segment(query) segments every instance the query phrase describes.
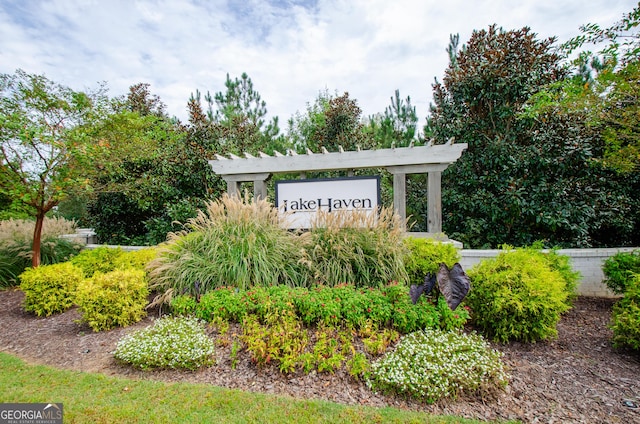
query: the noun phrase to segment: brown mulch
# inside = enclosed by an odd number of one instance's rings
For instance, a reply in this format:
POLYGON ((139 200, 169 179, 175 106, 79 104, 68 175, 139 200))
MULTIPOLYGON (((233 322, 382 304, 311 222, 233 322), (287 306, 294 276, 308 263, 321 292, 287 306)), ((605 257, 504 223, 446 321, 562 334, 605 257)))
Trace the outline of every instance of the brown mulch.
POLYGON ((322 399, 346 404, 397 407, 485 420, 512 419, 534 423, 640 423, 640 357, 637 353, 613 349, 610 341, 612 334, 608 326, 614 299, 578 297, 572 310, 564 316, 558 326, 557 340, 532 344, 514 343, 494 346, 505 354, 503 359, 509 368, 511 380, 507 389, 493 397, 482 399, 475 396, 466 396, 454 401, 444 401, 434 405, 373 393, 362 383, 354 380, 342 370, 334 374, 300 373, 284 376, 274 367, 257 369, 244 351, 239 354, 236 366, 232 369, 230 345, 218 345, 215 366, 194 372, 176 371, 138 371, 116 363, 112 354, 118 340, 133 330, 150 325, 152 316, 130 327, 95 334, 87 325, 76 323, 81 316, 76 309, 46 318, 37 318, 23 311, 21 305, 24 295, 20 290, 0 291, 0 350, 20 357, 29 363, 44 364, 58 368, 100 373, 128 378, 205 383, 224 387, 310 399, 322 399))

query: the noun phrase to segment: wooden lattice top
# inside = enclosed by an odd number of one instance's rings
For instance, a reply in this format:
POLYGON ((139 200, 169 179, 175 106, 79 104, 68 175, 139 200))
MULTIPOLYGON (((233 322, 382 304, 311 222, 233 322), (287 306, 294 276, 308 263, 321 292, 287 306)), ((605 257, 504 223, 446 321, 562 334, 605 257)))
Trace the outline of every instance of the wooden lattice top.
POLYGON ((423 146, 370 150, 344 151, 341 147, 339 152, 329 152, 323 148, 321 153, 315 153, 310 150, 305 154, 297 154, 290 149, 286 155, 276 151, 273 156, 260 152, 258 156, 253 156, 247 153, 242 157, 231 154, 227 157, 216 154, 216 159, 208 161, 214 172, 221 175, 304 172, 370 168, 381 168, 405 166, 416 167, 418 172, 425 172, 431 169, 445 168, 449 164, 456 161, 467 147, 466 143, 450 143, 440 145, 428 144, 423 146))

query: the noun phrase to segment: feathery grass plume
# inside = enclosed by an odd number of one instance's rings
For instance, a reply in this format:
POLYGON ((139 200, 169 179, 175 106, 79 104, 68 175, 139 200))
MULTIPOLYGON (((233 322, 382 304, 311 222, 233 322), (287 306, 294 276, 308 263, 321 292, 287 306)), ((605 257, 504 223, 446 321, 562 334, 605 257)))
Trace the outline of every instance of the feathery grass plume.
POLYGON ((159 247, 157 257, 148 264, 151 289, 160 292, 153 304, 169 303, 173 295, 188 293, 195 296, 195 285, 198 281, 200 295, 218 287, 228 286, 246 289, 253 286, 267 286, 282 284, 294 286, 305 285, 308 280, 308 274, 305 270, 303 244, 306 239, 286 230, 276 208, 264 200, 254 200, 245 193, 244 200, 238 196, 224 195, 221 199, 207 203, 206 210, 200 210, 197 216, 188 220, 183 231, 169 234, 167 242, 159 247))
POLYGON ((381 208, 378 214, 372 214, 364 210, 324 212, 320 211, 313 220, 310 235, 311 240, 307 244, 307 253, 314 279, 318 282, 331 286, 343 283, 352 283, 360 287, 371 287, 384 285, 391 281, 407 282, 404 260, 409 251, 403 242, 404 226, 401 218, 390 208, 381 208))
MULTIPOLYGON (((0 246, 11 244, 15 242, 32 241, 34 233, 35 222, 33 220, 11 219, 0 221, 0 246)), ((76 224, 74 221, 56 217, 51 218, 45 217, 43 224, 42 235, 42 239, 53 237, 57 237, 66 234, 72 234, 76 232, 76 224)))

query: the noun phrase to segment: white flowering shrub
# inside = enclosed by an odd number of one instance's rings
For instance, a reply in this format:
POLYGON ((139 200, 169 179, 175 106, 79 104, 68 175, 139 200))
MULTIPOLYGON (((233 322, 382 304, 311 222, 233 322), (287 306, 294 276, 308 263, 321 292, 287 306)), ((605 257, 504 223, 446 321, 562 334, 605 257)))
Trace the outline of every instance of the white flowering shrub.
POLYGON ((214 341, 205 334, 203 323, 194 317, 164 317, 155 321, 153 326, 134 332, 124 337, 118 342, 114 355, 116 359, 142 369, 160 368, 183 369, 193 370, 200 367, 213 364, 214 341))
POLYGON ((501 353, 491 348, 480 335, 445 331, 437 329, 428 329, 409 334, 403 337, 393 351, 371 364, 371 372, 367 381, 368 386, 374 390, 409 395, 430 404, 444 397, 456 397, 463 392, 476 392, 489 393, 507 385, 508 377, 501 360, 501 353))

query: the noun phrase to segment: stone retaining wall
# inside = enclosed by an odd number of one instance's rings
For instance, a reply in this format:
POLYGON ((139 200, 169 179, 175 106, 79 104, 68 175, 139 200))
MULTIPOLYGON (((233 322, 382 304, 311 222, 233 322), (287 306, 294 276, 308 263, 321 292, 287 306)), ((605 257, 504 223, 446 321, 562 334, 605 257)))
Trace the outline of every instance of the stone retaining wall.
MULTIPOLYGON (((566 249, 558 250, 559 254, 565 255, 570 257, 573 268, 581 274, 581 281, 578 287, 578 294, 584 296, 607 297, 617 297, 601 282, 605 279, 602 270, 602 266, 605 260, 619 252, 629 252, 638 248, 594 248, 592 249, 566 249)), ((460 263, 465 270, 470 268, 484 259, 491 258, 497 256, 500 250, 482 250, 462 249, 460 263)))

